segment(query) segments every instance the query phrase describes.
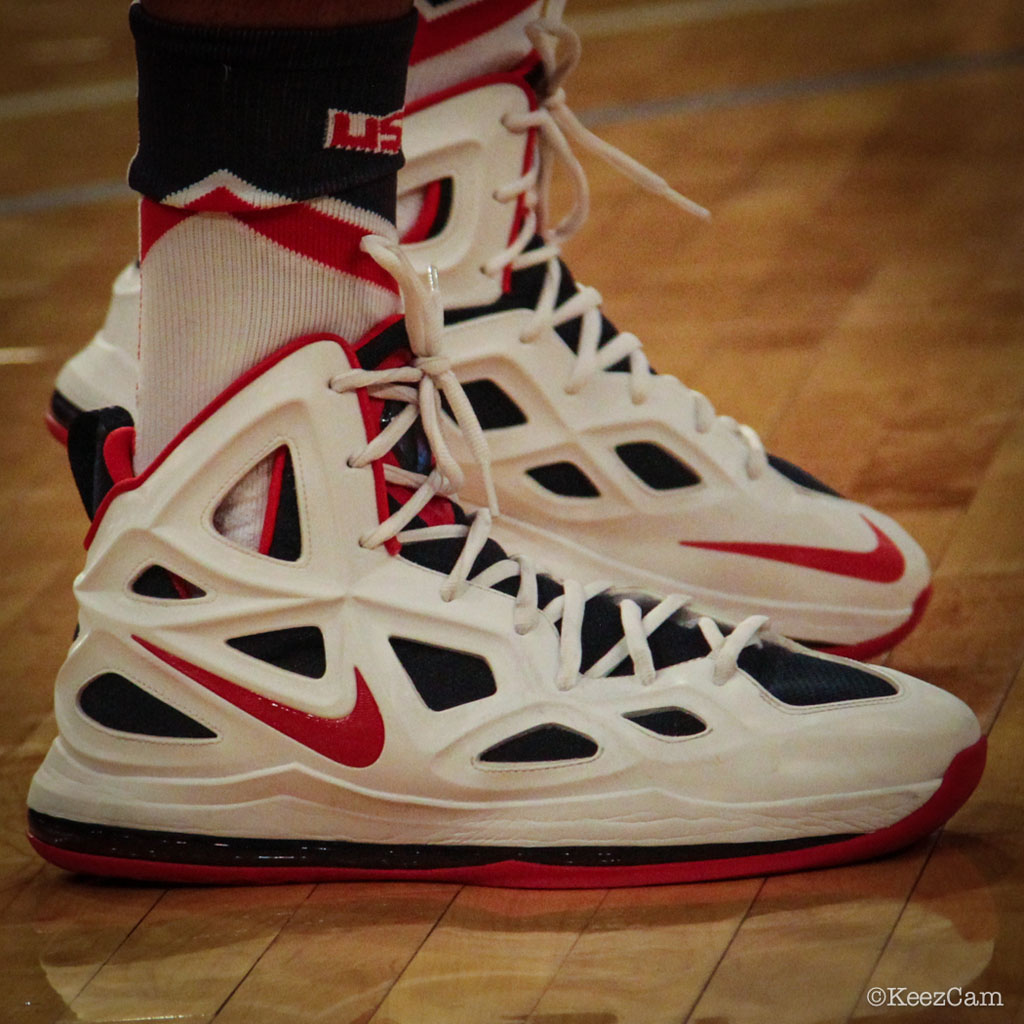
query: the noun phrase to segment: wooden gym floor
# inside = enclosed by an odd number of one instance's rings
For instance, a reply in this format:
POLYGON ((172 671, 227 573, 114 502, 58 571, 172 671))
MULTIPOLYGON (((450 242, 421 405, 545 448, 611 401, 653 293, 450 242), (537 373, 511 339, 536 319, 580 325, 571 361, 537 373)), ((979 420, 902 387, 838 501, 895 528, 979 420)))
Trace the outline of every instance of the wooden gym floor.
POLYGON ((113 275, 134 252, 134 206, 121 181, 134 142, 132 61, 121 0, 0 0, 0 523, 0 618, 4 712, 0 720, 0 1021, 369 1022, 376 1024, 656 1024, 687 1021, 799 1024, 853 1019, 1024 1022, 1024 615, 1024 7, 1013 0, 698 0, 633 4, 583 0, 569 10, 585 41, 584 65, 570 85, 570 100, 601 132, 715 211, 710 228, 684 218, 591 161, 594 215, 569 252, 579 277, 602 288, 614 319, 646 338, 654 364, 706 392, 721 409, 757 427, 772 449, 902 520, 924 543, 936 568, 935 598, 919 630, 892 655, 891 663, 955 691, 972 705, 992 737, 989 769, 976 796, 938 837, 882 862, 808 874, 686 887, 556 893, 410 885, 350 885, 208 890, 117 885, 70 877, 36 859, 22 834, 27 783, 54 732, 49 688, 75 623, 70 582, 81 563, 84 522, 61 451, 43 431, 42 414, 56 369, 99 326, 113 275), (878 986, 960 997, 959 1009, 871 1008, 867 992, 878 986), (968 1008, 974 993, 999 993, 998 1006, 968 1008))

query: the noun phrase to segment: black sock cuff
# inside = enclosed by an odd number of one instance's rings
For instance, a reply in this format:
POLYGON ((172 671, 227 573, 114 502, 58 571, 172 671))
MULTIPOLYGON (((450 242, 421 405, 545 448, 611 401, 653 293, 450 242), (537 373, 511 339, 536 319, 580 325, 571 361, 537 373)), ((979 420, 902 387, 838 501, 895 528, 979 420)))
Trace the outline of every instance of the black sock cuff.
POLYGON ((396 20, 328 29, 257 29, 190 26, 155 19, 135 3, 129 10, 139 69, 139 148, 128 175, 132 188, 158 201, 224 169, 258 188, 296 201, 346 192, 396 173, 402 162, 399 146, 400 118, 382 121, 403 108, 407 65, 417 20, 414 12, 396 20), (343 112, 340 128, 332 111, 343 112))

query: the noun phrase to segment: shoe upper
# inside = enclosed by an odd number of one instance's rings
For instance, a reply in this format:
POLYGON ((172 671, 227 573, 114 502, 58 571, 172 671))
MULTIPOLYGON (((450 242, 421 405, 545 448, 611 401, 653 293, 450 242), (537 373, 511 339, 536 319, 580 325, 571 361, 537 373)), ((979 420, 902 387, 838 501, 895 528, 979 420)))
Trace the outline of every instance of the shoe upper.
MULTIPOLYGON (((621 333, 602 315, 598 293, 575 282, 558 254, 558 227, 541 237, 545 168, 567 145, 563 129, 531 86, 536 70, 470 82, 462 90, 412 108, 407 120, 406 165, 400 180, 400 192, 420 195, 443 184, 445 201, 433 227, 404 246, 416 266, 436 266, 446 309, 445 348, 486 429, 494 478, 503 512, 523 527, 508 535, 527 550, 555 535, 572 543, 548 545, 547 556, 557 570, 589 578, 614 575, 654 587, 681 586, 708 612, 732 623, 756 610, 767 612, 780 632, 810 640, 852 645, 904 623, 929 582, 930 568, 918 544, 889 517, 841 497, 797 467, 766 453, 755 431, 715 412, 706 398, 670 376, 652 372, 636 336, 621 333)), ((482 479, 462 450, 456 449, 469 467, 464 498, 479 503, 482 479)))
POLYGON ((903 818, 933 794, 953 756, 978 738, 977 722, 956 698, 899 673, 811 653, 764 633, 764 619, 747 619, 729 632, 687 614, 683 600, 614 592, 551 579, 489 540, 486 508, 468 518, 447 499, 456 471, 445 449, 440 392, 468 435, 478 432, 446 362, 433 350, 408 358, 394 329, 354 349, 333 337, 301 339, 255 369, 210 407, 140 476, 131 470, 131 429, 117 413, 95 446, 107 474, 75 472, 95 512, 85 568, 76 581, 80 629, 56 684, 59 737, 33 785, 29 805, 43 813, 108 824, 212 834, 329 837, 374 842, 666 843, 756 841, 871 831, 903 818), (218 508, 239 481, 268 458, 274 469, 264 528, 257 550, 230 540, 218 528, 218 508))

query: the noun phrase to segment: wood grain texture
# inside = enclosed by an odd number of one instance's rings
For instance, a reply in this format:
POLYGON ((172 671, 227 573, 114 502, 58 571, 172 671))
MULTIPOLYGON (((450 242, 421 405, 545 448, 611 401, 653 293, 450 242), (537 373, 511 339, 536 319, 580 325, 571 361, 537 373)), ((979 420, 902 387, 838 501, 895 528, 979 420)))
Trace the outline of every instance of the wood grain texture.
POLYGON ((1024 6, 1010 0, 841 0, 741 11, 725 2, 702 20, 638 30, 635 3, 571 0, 569 11, 615 18, 585 38, 584 62, 568 87, 570 102, 609 138, 715 212, 710 227, 677 215, 587 156, 593 215, 567 250, 576 277, 601 289, 613 320, 645 339, 652 364, 706 393, 719 409, 757 427, 771 447, 849 494, 895 515, 922 541, 936 570, 934 598, 920 627, 888 661, 951 690, 970 703, 991 735, 990 765, 978 793, 939 836, 881 862, 795 876, 663 889, 545 893, 410 884, 194 890, 88 882, 41 864, 24 838, 24 800, 30 778, 54 733, 49 690, 75 623, 69 583, 81 565, 85 522, 60 452, 41 427, 55 371, 100 326, 113 276, 134 251, 136 226, 132 201, 80 202, 51 194, 121 178, 136 138, 131 100, 76 91, 130 80, 133 64, 122 4, 0 2, 0 347, 33 349, 38 361, 0 367, 0 632, 5 708, 0 730, 0 1020, 36 1024, 157 1020, 257 1024, 300 1021, 389 1024, 667 1024, 677 1022, 1024 1021, 1024 772, 1024 135, 1024 6), (1003 1005, 984 1009, 871 1008, 865 993, 872 987, 1000 992, 1003 1005), (58 89, 68 114, 38 113, 58 89))

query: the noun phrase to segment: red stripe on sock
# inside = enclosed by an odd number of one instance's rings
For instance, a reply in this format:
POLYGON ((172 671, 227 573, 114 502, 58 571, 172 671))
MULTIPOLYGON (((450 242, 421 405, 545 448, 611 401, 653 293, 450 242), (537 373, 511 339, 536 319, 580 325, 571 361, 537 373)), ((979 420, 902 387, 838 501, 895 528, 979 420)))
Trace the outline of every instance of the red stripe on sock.
POLYGON ((144 259, 152 246, 168 231, 192 215, 191 211, 165 205, 144 197, 140 204, 140 258, 144 259))
POLYGON ((267 210, 231 214, 240 222, 259 234, 297 254, 310 258, 328 267, 359 278, 396 294, 398 290, 395 280, 360 248, 361 241, 369 232, 364 228, 328 216, 301 202, 267 210))
POLYGON ((449 51, 497 28, 521 13, 533 4, 536 0, 480 0, 478 2, 432 20, 427 20, 420 14, 410 61, 412 65, 449 51))
POLYGON ((221 186, 213 189, 209 192, 186 204, 187 209, 194 212, 233 213, 243 213, 262 209, 255 204, 245 201, 226 187, 221 186))

